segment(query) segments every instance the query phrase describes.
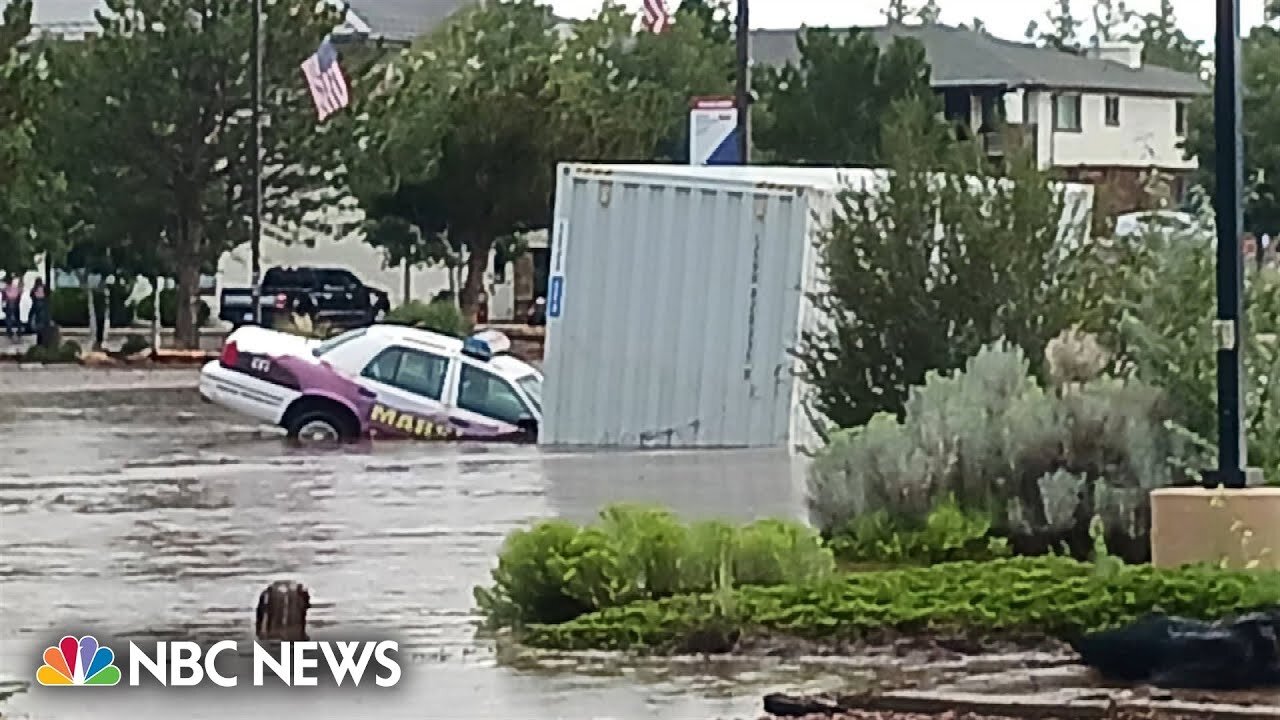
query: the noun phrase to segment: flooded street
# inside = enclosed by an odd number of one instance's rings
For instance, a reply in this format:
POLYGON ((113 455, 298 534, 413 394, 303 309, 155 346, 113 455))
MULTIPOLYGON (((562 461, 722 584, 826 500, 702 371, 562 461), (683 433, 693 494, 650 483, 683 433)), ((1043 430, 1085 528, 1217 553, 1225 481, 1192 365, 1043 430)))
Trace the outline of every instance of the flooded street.
MULTIPOLYGON (((762 693, 777 676, 697 662, 631 667, 562 665, 558 670, 497 661, 492 644, 474 638, 472 587, 485 581, 504 535, 544 517, 589 518, 604 504, 621 500, 664 502, 691 517, 800 516, 800 481, 787 458, 761 453, 579 454, 541 452, 534 448, 393 444, 329 453, 292 450, 272 431, 202 403, 193 389, 144 389, 128 374, 103 380, 92 394, 14 393, 28 384, 19 370, 0 369, 0 434, 4 464, 0 472, 0 698, 0 718, 277 718, 284 712, 310 718, 705 718, 756 717, 762 693), (311 589, 313 637, 400 640, 404 679, 392 690, 158 689, 65 690, 31 687, 42 649, 67 633, 139 641, 158 639, 250 640, 258 592, 277 579, 296 579, 311 589)), ((158 384, 181 386, 184 375, 175 372, 158 384)))

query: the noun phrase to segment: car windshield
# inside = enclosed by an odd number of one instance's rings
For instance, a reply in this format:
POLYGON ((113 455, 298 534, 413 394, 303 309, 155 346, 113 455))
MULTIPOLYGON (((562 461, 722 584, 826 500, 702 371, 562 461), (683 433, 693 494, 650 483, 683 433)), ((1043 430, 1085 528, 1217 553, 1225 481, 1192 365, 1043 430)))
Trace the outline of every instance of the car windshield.
POLYGON ((313 355, 318 358, 323 356, 340 346, 350 341, 358 338, 362 336, 367 332, 367 327, 351 330, 329 339, 321 343, 312 350, 313 355))
POLYGON ((535 373, 532 373, 517 379, 516 383, 526 395, 533 405, 535 410, 540 413, 542 412, 542 377, 535 373))

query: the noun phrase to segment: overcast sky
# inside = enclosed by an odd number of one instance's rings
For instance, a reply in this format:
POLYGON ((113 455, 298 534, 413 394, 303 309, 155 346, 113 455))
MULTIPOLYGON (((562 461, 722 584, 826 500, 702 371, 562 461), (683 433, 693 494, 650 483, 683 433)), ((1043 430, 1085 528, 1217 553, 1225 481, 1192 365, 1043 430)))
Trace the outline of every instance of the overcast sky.
MULTIPOLYGON (((883 21, 882 11, 887 0, 751 0, 751 26, 763 28, 797 27, 803 24, 841 26, 878 24, 883 21)), ((994 35, 1021 40, 1030 21, 1043 18, 1052 0, 938 0, 942 10, 942 22, 955 25, 979 16, 994 35)), ((1212 42, 1215 18, 1214 0, 1173 0, 1180 24, 1192 38, 1212 42)), ((601 0, 547 0, 561 16, 580 17, 592 14, 601 6, 601 0)), ((1264 0, 1241 0, 1243 25, 1246 29, 1262 21, 1264 0)), ((1128 0, 1129 9, 1146 13, 1159 7, 1159 0, 1128 0)), ((1081 18, 1091 18, 1092 0, 1072 0, 1081 18)), ((640 8, 641 0, 621 0, 632 10, 640 8)), ((669 7, 674 7, 679 0, 666 0, 669 7)))

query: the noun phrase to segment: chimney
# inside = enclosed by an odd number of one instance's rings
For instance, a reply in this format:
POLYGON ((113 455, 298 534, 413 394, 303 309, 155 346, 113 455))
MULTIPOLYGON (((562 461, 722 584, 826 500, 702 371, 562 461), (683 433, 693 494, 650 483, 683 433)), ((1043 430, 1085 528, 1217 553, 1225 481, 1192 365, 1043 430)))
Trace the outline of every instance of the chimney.
POLYGON ((1142 42, 1118 41, 1103 41, 1090 50, 1090 55, 1096 58, 1107 60, 1121 64, 1133 69, 1138 69, 1142 67, 1142 57, 1144 46, 1142 42))

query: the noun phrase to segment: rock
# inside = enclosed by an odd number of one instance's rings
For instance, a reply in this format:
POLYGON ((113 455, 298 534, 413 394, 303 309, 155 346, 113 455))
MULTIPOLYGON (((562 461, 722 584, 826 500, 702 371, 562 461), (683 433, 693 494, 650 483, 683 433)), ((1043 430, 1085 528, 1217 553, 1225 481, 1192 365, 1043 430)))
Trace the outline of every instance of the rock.
POLYGON ((309 592, 300 583, 292 581, 275 581, 262 592, 259 597, 256 613, 255 635, 258 639, 264 641, 303 641, 308 639, 306 628, 306 618, 310 605, 309 592))
POLYGON ((81 354, 80 363, 85 366, 92 367, 112 367, 121 365, 120 361, 101 351, 92 351, 81 354))

